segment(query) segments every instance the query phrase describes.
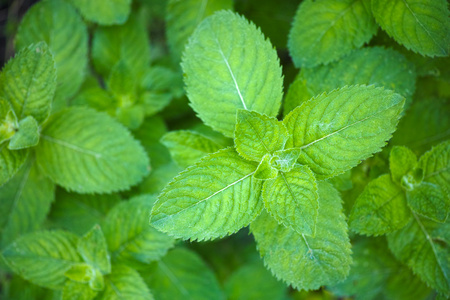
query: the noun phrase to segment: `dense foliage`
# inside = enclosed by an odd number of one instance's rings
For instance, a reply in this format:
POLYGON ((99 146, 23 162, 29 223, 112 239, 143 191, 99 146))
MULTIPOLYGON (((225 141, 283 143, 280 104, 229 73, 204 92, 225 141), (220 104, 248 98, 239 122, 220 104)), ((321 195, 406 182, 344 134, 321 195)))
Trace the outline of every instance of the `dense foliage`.
POLYGON ((445 299, 450 297, 450 32, 450 13, 446 0, 336 0, 270 1, 230 0, 41 0, 28 9, 8 38, 14 41, 16 53, 2 68, 0 77, 0 293, 4 299, 170 299, 238 299, 242 300, 333 299, 343 297, 358 299, 445 299))

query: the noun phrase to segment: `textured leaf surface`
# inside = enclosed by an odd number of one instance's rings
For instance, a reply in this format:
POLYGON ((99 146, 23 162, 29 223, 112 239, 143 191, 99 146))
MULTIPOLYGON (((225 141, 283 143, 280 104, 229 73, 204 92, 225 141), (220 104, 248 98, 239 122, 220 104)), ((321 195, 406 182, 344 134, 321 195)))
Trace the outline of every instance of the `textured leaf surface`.
POLYGON ((438 222, 444 222, 447 218, 450 211, 450 199, 443 188, 438 185, 427 182, 422 182, 411 190, 406 193, 407 198, 409 207, 414 211, 419 214, 438 222))
POLYGON ((107 25, 120 24, 124 23, 127 19, 131 9, 131 0, 104 0, 100 1, 80 0, 71 0, 71 2, 79 11, 82 16, 87 20, 97 23, 101 25, 107 25))
POLYGON ((417 158, 415 154, 411 150, 406 147, 398 146, 394 146, 390 152, 389 161, 390 170, 392 179, 395 183, 400 184, 402 177, 414 169, 417 163, 417 158))
POLYGON ((217 151, 224 147, 209 138, 201 134, 194 132, 181 130, 179 131, 172 131, 166 134, 162 137, 161 141, 169 150, 174 161, 180 166, 185 168, 196 163, 200 159, 206 155, 217 151))
POLYGON ((372 9, 375 19, 386 32, 398 42, 414 52, 429 56, 447 56, 450 51, 450 25, 448 3, 444 0, 427 1, 427 0, 378 0, 372 2, 372 9))
POLYGON ((77 237, 71 233, 60 231, 43 231, 22 236, 13 243, 8 246, 2 253, 9 267, 17 274, 37 285, 52 289, 62 289, 65 281, 64 273, 75 263, 80 262, 80 258, 76 250, 77 237))
POLYGON ((72 281, 67 281, 64 286, 62 293, 61 300, 89 300, 94 299, 97 294, 97 292, 93 290, 86 284, 76 282, 72 281))
POLYGON ((192 106, 204 123, 227 136, 232 137, 234 133, 237 109, 251 110, 271 116, 276 116, 280 107, 282 95, 282 83, 281 70, 276 52, 258 29, 244 18, 229 11, 223 11, 214 14, 203 21, 197 28, 189 40, 184 53, 182 65, 185 75, 187 93, 192 106))
POLYGON ((42 175, 33 164, 30 160, 22 168, 11 180, 4 185, 0 187, 0 231, 1 237, 0 248, 3 248, 21 235, 37 230, 41 225, 45 219, 52 203, 54 199, 54 184, 42 175))
POLYGON ((22 50, 12 59, 8 62, 2 70, 0 81, 0 97, 8 101, 13 109, 19 121, 27 116, 33 116, 40 124, 49 116, 52 102, 56 87, 56 75, 55 64, 53 60, 53 56, 48 47, 45 43, 41 43, 33 44, 22 50))
POLYGON ((112 273, 107 277, 105 291, 100 295, 99 299, 106 300, 153 300, 154 298, 146 284, 137 271, 126 266, 122 265, 117 266, 113 267, 112 273))
POLYGON ((152 210, 151 222, 157 229, 179 238, 205 240, 222 237, 235 232, 249 224, 260 212, 263 206, 260 196, 262 182, 251 178, 256 169, 256 164, 244 160, 230 147, 205 157, 199 162, 182 172, 169 183, 160 195, 152 210))
MULTIPOLYGON (((5 141, 11 138, 16 132, 16 130, 18 123, 17 119, 8 101, 4 99, 0 98, 0 145, 5 141)), ((0 75, 1 77, 1 72, 0 75)))
POLYGON ((349 219, 349 224, 351 229, 359 233, 369 235, 379 235, 395 231, 401 228, 407 224, 411 217, 409 207, 408 209, 405 193, 399 186, 394 183, 389 175, 385 174, 370 182, 365 188, 356 201, 352 209, 349 219))
POLYGON ((266 179, 275 179, 278 175, 279 171, 274 167, 273 167, 271 163, 272 157, 270 154, 266 154, 261 161, 258 166, 258 167, 253 175, 254 178, 259 179, 265 180, 266 179))
POLYGON ((149 215, 155 199, 153 196, 144 195, 116 205, 109 213, 104 223, 103 228, 112 260, 124 262, 131 264, 134 262, 147 264, 158 259, 166 254, 167 250, 173 246, 174 240, 165 234, 148 225, 149 215))
POLYGON ((450 231, 449 224, 442 224, 433 222, 420 217, 415 214, 409 224, 402 229, 388 236, 389 247, 396 257, 401 261, 406 264, 424 281, 431 287, 442 294, 450 294, 450 239, 448 235, 450 231))
POLYGON ((11 139, 8 145, 8 149, 15 150, 29 148, 37 145, 39 141, 39 126, 36 120, 32 116, 28 116, 23 119, 19 122, 19 127, 18 131, 11 139))
POLYGON ((167 30, 166 32, 168 44, 174 60, 176 61, 180 61, 186 43, 189 37, 201 21, 206 17, 212 14, 216 11, 224 9, 224 10, 233 8, 233 0, 217 0, 213 1, 203 0, 169 0, 167 4, 166 15, 165 13, 167 30))
POLYGON ((109 256, 106 240, 100 227, 101 226, 96 225, 87 233, 80 239, 77 245, 77 249, 81 256, 85 262, 100 270, 104 274, 109 274, 111 271, 110 254, 109 256))
POLYGON ((404 102, 404 98, 388 90, 371 86, 351 86, 323 94, 306 102, 292 111, 284 120, 289 132, 293 134, 292 141, 288 142, 288 146, 302 149, 298 162, 302 164, 309 166, 316 175, 319 180, 331 177, 342 173, 358 164, 362 160, 367 158, 380 150, 391 136, 396 127, 404 102))
POLYGON ((164 300, 181 299, 208 300, 213 299, 221 300, 226 299, 214 274, 195 252, 183 248, 179 248, 171 251, 164 257, 144 273, 144 278, 155 295, 156 299, 164 300))
POLYGON ((281 279, 297 289, 314 290, 323 285, 332 285, 345 278, 349 272, 351 260, 350 253, 350 244, 347 233, 347 227, 342 209, 341 201, 338 193, 329 183, 321 182, 319 186, 319 211, 315 238, 307 237, 279 224, 264 211, 252 224, 250 228, 255 238, 259 252, 263 258, 266 266, 273 272, 277 278, 281 279))
POLYGON ((52 116, 47 123, 41 135, 41 141, 36 149, 37 161, 42 170, 54 181, 67 189, 83 193, 107 193, 126 189, 137 183, 148 173, 149 163, 147 155, 139 143, 133 139, 127 130, 108 116, 90 109, 73 107, 62 111, 52 116))
POLYGON ((449 184, 450 180, 450 141, 446 141, 433 148, 422 156, 419 161, 419 166, 423 169, 424 173, 424 181, 430 182, 439 185, 445 190, 450 198, 450 188, 449 184))
POLYGON ((4 144, 0 144, 0 187, 4 184, 14 176, 19 169, 24 163, 28 155, 28 149, 18 150, 9 150, 6 143, 2 143, 4 144))
POLYGON ((28 10, 20 24, 16 38, 16 43, 17 49, 21 49, 30 45, 44 40, 53 54, 55 62, 57 74, 57 88, 56 93, 54 106, 58 106, 77 91, 82 84, 85 74, 87 65, 88 43, 88 35, 86 26, 73 7, 64 1, 54 0, 45 0, 36 4, 28 10))
POLYGON ((253 111, 242 110, 240 109, 237 113, 237 122, 235 132, 235 139, 236 149, 239 154, 248 160, 260 162, 265 154, 272 154, 278 150, 283 150, 288 138, 288 131, 284 124, 273 117, 271 118, 253 111))
POLYGON ((297 165, 288 173, 281 172, 277 178, 265 181, 262 194, 265 206, 267 210, 276 221, 295 230, 299 234, 304 234, 310 236, 315 236, 316 224, 319 207, 319 199, 318 189, 314 175, 310 169, 306 166, 297 165))
POLYGON ((347 54, 353 49, 361 47, 363 44, 368 42, 377 30, 377 26, 371 14, 369 0, 322 0, 318 1, 306 0, 299 5, 289 36, 288 47, 292 58, 296 67, 311 67, 336 60, 347 54))

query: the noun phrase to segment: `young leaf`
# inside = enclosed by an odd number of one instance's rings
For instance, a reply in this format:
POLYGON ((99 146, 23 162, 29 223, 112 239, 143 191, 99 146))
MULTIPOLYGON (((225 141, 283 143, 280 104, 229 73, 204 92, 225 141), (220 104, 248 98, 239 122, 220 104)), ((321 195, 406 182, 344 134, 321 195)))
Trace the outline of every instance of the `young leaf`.
POLYGON ((127 263, 130 265, 141 263, 147 264, 164 256, 169 248, 173 246, 174 240, 163 233, 159 232, 148 224, 149 213, 156 199, 148 195, 143 195, 117 205, 109 212, 107 217, 104 222, 103 229, 111 256, 112 260, 127 263))
POLYGON ((83 17, 87 20, 103 25, 123 24, 128 18, 131 8, 131 0, 104 0, 100 1, 80 0, 71 0, 70 2, 75 6, 83 17))
POLYGON ((73 265, 66 271, 64 275, 71 280, 82 283, 88 283, 95 275, 94 267, 86 263, 78 263, 80 264, 75 264, 73 265))
POLYGON ((422 55, 431 56, 445 56, 449 55, 450 35, 450 25, 448 3, 444 0, 436 0, 431 3, 426 0, 413 1, 411 0, 378 0, 372 2, 372 11, 376 20, 384 30, 398 42, 406 47, 406 48, 422 55))
POLYGON ((185 0, 181 1, 177 0, 168 0, 167 4, 165 17, 167 30, 166 29, 167 41, 174 61, 179 62, 181 59, 182 53, 188 40, 189 36, 191 36, 195 29, 204 18, 220 10, 231 10, 233 7, 233 0, 217 0, 213 1, 193 0, 185 0))
POLYGON ((255 238, 259 252, 263 258, 266 266, 270 269, 277 278, 281 279, 297 289, 312 290, 317 289, 321 286, 334 284, 346 277, 349 271, 351 262, 350 249, 350 244, 347 233, 347 228, 339 194, 329 183, 319 182, 319 212, 317 221, 316 234, 314 238, 299 234, 295 231, 280 224, 264 212, 251 224, 250 228, 255 238))
POLYGON ((291 171, 294 167, 300 155, 301 151, 300 149, 292 148, 289 149, 276 151, 275 152, 271 159, 271 165, 278 170, 282 171, 283 172, 287 172, 291 171))
POLYGON ((222 237, 235 232, 249 224, 260 212, 263 206, 260 196, 262 182, 252 178, 257 166, 253 163, 243 160, 231 147, 204 157, 201 161, 182 172, 163 190, 153 208, 151 216, 151 222, 156 228, 177 238, 205 240, 222 237))
POLYGON ((136 91, 136 79, 134 75, 127 64, 123 61, 119 61, 111 70, 107 83, 108 89, 110 93, 114 96, 117 102, 119 107, 128 107, 132 105, 136 102, 137 98, 136 91))
POLYGON ((414 273, 416 274, 431 287, 440 293, 446 295, 450 294, 450 256, 448 231, 450 232, 449 224, 443 224, 437 223, 421 218, 413 213, 413 218, 404 228, 389 235, 388 236, 389 247, 396 257, 401 261, 411 267, 414 273), (448 236, 441 236, 441 232, 448 236))
POLYGON ((32 147, 37 145, 39 141, 39 126, 36 120, 31 116, 27 116, 19 122, 18 130, 11 139, 8 145, 8 149, 13 150, 17 150, 32 147))
POLYGON ((111 267, 110 258, 105 238, 101 229, 100 226, 96 225, 86 234, 79 240, 77 245, 77 249, 84 261, 102 272, 102 274, 109 274, 111 271, 111 267))
POLYGON ((427 217, 437 222, 445 222, 447 218, 450 211, 450 198, 440 186, 432 183, 426 182, 422 182, 411 190, 406 192, 409 207, 414 211, 419 214, 423 216, 427 217))
POLYGON ((54 184, 40 173, 32 161, 28 161, 22 168, 11 180, 4 185, 0 187, 0 228, 1 237, 0 248, 3 248, 21 235, 37 230, 41 225, 45 219, 50 209, 51 204, 54 199, 54 184))
POLYGON ((390 170, 392 179, 396 184, 400 184, 403 176, 404 176, 414 169, 417 163, 417 157, 409 148, 400 146, 394 146, 390 152, 389 161, 390 170))
POLYGON ((447 192, 449 199, 450 195, 450 188, 449 184, 450 180, 450 141, 446 141, 441 143, 420 157, 419 163, 419 167, 423 169, 424 175, 423 180, 434 184, 439 185, 447 192))
POLYGON ((395 231, 403 227, 407 224, 411 217, 409 208, 408 208, 404 190, 393 182, 390 175, 386 174, 374 180, 369 183, 357 199, 352 209, 349 219, 349 225, 351 229, 361 234, 372 235, 379 235, 395 231))
POLYGON ((270 154, 266 154, 263 158, 258 166, 258 167, 253 175, 254 178, 259 179, 265 180, 266 179, 275 179, 278 175, 279 171, 274 167, 271 164, 272 157, 270 154))
POLYGON ((181 248, 171 250, 165 257, 143 273, 146 281, 154 293, 156 299, 164 300, 183 299, 208 300, 213 299, 222 300, 226 299, 214 274, 195 252, 181 248))
POLYGON ((244 18, 229 11, 221 11, 205 19, 197 28, 189 40, 184 53, 182 65, 185 74, 186 90, 192 106, 204 123, 227 136, 232 137, 234 133, 237 109, 253 110, 271 116, 276 116, 280 107, 282 95, 282 81, 281 70, 276 52, 258 29, 244 18))
POLYGON ((104 291, 99 297, 100 300, 152 300, 154 299, 150 291, 144 281, 141 277, 138 272, 124 265, 118 265, 113 267, 112 272, 109 276, 106 277, 106 286, 104 291))
MULTIPOLYGON (((4 99, 0 98, 0 145, 5 141, 9 140, 16 132, 18 126, 18 122, 14 112, 11 107, 8 101, 4 99)), ((1 77, 1 72, 0 75, 1 77)))
POLYGON ((367 158, 380 150, 391 136, 396 127, 404 102, 404 98, 388 90, 371 86, 358 86, 346 87, 323 94, 306 102, 292 111, 284 120, 289 132, 293 135, 292 140, 288 141, 287 148, 293 147, 302 149, 298 162, 302 164, 309 166, 319 181, 342 173, 358 164, 362 160, 367 158))
POLYGON ((2 254, 7 264, 15 273, 37 285, 52 289, 62 289, 66 280, 65 273, 73 265, 80 262, 80 258, 76 250, 77 236, 67 232, 59 231, 41 231, 22 236, 4 250, 2 254))
POLYGON ((53 56, 45 42, 35 43, 18 52, 18 54, 6 64, 2 71, 0 81, 0 97, 9 102, 18 120, 21 120, 28 116, 32 116, 39 124, 46 120, 50 113, 52 103, 56 87, 56 75, 55 64, 53 60, 53 56))
POLYGON ((86 284, 81 283, 69 280, 65 284, 62 293, 61 300, 90 300, 94 299, 97 294, 97 292, 93 290, 86 284))
POLYGON ((0 186, 1 186, 10 180, 24 163, 29 153, 28 149, 18 150, 9 150, 6 143, 2 143, 4 144, 0 144, 0 186))
POLYGON ((67 189, 83 193, 107 193, 127 189, 138 182, 148 173, 149 165, 148 157, 139 143, 133 139, 127 130, 108 116, 90 109, 79 107, 72 107, 53 115, 46 124, 41 136, 41 141, 36 149, 37 161, 42 171, 54 181, 67 189))
POLYGON ((182 130, 178 131, 172 131, 164 135, 160 142, 168 148, 174 161, 180 166, 185 168, 196 163, 200 159, 206 155, 218 151, 223 147, 204 135, 195 132, 182 130))
POLYGON ((257 112, 239 109, 237 112, 237 120, 235 132, 235 142, 237 152, 246 159, 252 161, 260 162, 265 154, 272 154, 278 150, 283 150, 289 136, 288 131, 284 124, 275 118, 268 117, 257 112))
POLYGON ((289 228, 293 229, 299 234, 303 234, 314 237, 316 228, 319 205, 319 199, 317 184, 313 173, 307 166, 297 165, 290 171, 286 173, 280 172, 279 176, 275 179, 271 179, 264 182, 262 195, 266 209, 275 220, 289 228))
POLYGON ((45 41, 53 54, 57 73, 57 88, 53 107, 63 105, 69 97, 73 96, 82 84, 85 74, 87 65, 88 43, 88 35, 86 26, 80 17, 72 6, 64 1, 54 0, 45 0, 39 2, 29 9, 22 20, 20 24, 16 38, 16 43, 17 49, 22 49, 33 43, 45 41))
POLYGON ((305 0, 299 6, 289 35, 288 48, 296 67, 312 67, 323 63, 325 64, 338 59, 347 54, 353 49, 361 47, 363 44, 368 42, 378 29, 370 10, 370 0, 323 0, 319 1, 305 0))

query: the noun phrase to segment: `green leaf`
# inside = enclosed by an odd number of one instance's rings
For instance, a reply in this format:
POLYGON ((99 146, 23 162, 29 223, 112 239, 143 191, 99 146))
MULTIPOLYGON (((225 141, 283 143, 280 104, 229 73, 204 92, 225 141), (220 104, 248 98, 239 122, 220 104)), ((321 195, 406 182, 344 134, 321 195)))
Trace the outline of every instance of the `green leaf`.
POLYGON ((97 292, 93 290, 86 284, 76 282, 72 281, 67 281, 64 286, 62 294, 62 300, 89 300, 94 299, 97 294, 97 292))
POLYGON ((236 271, 232 273, 225 283, 225 290, 227 294, 227 299, 232 300, 247 300, 252 299, 265 300, 284 299, 287 289, 286 285, 283 282, 279 281, 258 261, 258 263, 252 263, 243 266, 236 271))
POLYGON ((4 185, 0 187, 0 229, 1 237, 0 248, 3 248, 21 235, 37 230, 44 221, 50 209, 51 204, 54 199, 54 184, 40 173, 30 159, 22 168, 11 180, 4 185))
POLYGON ((78 263, 80 264, 75 264, 70 267, 71 268, 67 270, 64 275, 68 278, 74 281, 82 283, 87 283, 95 276, 95 272, 94 267, 89 264, 85 263, 78 263))
POLYGON ((120 60, 127 65, 137 79, 144 73, 150 62, 150 44, 147 32, 142 20, 135 16, 131 16, 126 23, 122 25, 99 27, 94 31, 92 43, 92 59, 95 69, 106 79, 112 69, 120 60))
POLYGON ((64 1, 54 0, 45 0, 39 2, 29 9, 20 23, 16 37, 16 45, 17 49, 23 49, 33 43, 45 41, 53 55, 56 67, 57 75, 57 87, 53 109, 58 108, 65 104, 68 98, 74 95, 81 85, 85 75, 88 59, 88 34, 86 26, 73 7, 64 1))
POLYGON ((264 200, 265 207, 270 214, 277 222, 295 230, 299 234, 304 234, 310 236, 315 236, 319 205, 319 197, 317 184, 313 173, 307 166, 297 165, 290 171, 286 173, 280 172, 279 176, 275 179, 271 179, 264 182, 262 195, 264 200))
POLYGON ((150 291, 144 281, 141 277, 137 271, 126 266, 122 265, 116 265, 118 266, 113 266, 112 273, 106 277, 106 284, 105 291, 100 295, 99 299, 104 300, 152 300, 154 299, 150 291))
POLYGON ((404 190, 394 183, 389 175, 385 174, 370 182, 359 196, 356 201, 352 209, 349 219, 349 225, 351 229, 361 234, 370 235, 379 235, 395 231, 405 226, 411 218, 410 211, 408 207, 404 190))
POLYGON ((413 218, 404 228, 389 235, 388 236, 389 247, 396 257, 401 261, 411 267, 414 273, 416 274, 431 287, 441 293, 448 296, 450 293, 450 252, 448 234, 450 231, 449 224, 442 224, 423 219, 413 213, 413 218), (447 238, 441 238, 441 232, 447 232, 447 238))
POLYGON ((187 249, 178 248, 172 250, 164 257, 144 273, 144 277, 149 286, 154 293, 156 299, 164 300, 183 299, 208 300, 213 299, 222 300, 226 299, 214 274, 196 253, 187 249))
POLYGON ((10 180, 24 163, 29 153, 27 149, 19 150, 9 150, 4 142, 3 144, 0 144, 0 186, 1 186, 10 180))
POLYGON ((87 232, 96 224, 100 224, 107 214, 110 209, 120 202, 120 198, 117 194, 109 195, 84 195, 73 193, 69 193, 60 188, 57 192, 56 197, 57 201, 53 203, 51 212, 49 218, 52 223, 59 227, 73 232, 81 236, 87 232))
POLYGON ((113 95, 116 100, 119 107, 128 107, 132 105, 136 102, 137 98, 136 91, 136 79, 134 75, 127 64, 123 61, 119 61, 111 70, 107 83, 108 88, 109 92, 113 95))
POLYGON ((148 157, 139 143, 133 139, 127 130, 108 116, 90 109, 78 107, 72 107, 53 115, 42 132, 41 141, 36 149, 37 161, 43 172, 55 182, 67 189, 83 193, 107 193, 127 189, 138 182, 148 173, 149 165, 148 157))
POLYGON ((181 1, 177 0, 168 0, 165 14, 167 42, 174 61, 179 62, 186 43, 196 28, 203 19, 217 11, 231 9, 233 8, 233 0, 217 0, 213 1, 195 0, 185 0, 181 1))
POLYGON ((263 158, 258 166, 258 167, 253 175, 254 178, 259 179, 265 180, 268 179, 275 179, 278 175, 279 171, 274 167, 273 167, 271 163, 272 157, 270 154, 266 154, 263 158))
POLYGON ((18 125, 17 119, 14 112, 11 107, 9 103, 9 102, 4 99, 0 98, 0 145, 5 141, 9 140, 16 132, 18 125))
POLYGON ((448 183, 450 182, 450 141, 448 140, 441 143, 420 157, 419 162, 419 167, 423 169, 424 174, 423 180, 440 186, 446 191, 448 195, 447 197, 450 197, 450 188, 448 183))
POLYGON ((205 124, 229 137, 233 137, 235 126, 237 109, 253 110, 271 117, 276 116, 280 107, 282 95, 282 75, 276 51, 255 26, 244 18, 229 11, 221 11, 205 19, 197 28, 189 40, 184 53, 182 65, 185 76, 186 89, 191 105, 205 124))
POLYGON ((174 240, 165 234, 160 232, 148 225, 149 214, 156 198, 148 195, 143 195, 117 205, 110 211, 104 222, 103 229, 111 256, 111 260, 127 263, 130 265, 141 263, 148 264, 153 261, 159 259, 167 253, 167 250, 173 246, 174 240))
POLYGON ((377 32, 377 26, 370 10, 370 0, 323 0, 319 1, 307 0, 300 4, 293 22, 289 37, 288 45, 289 51, 296 67, 312 67, 323 63, 326 64, 332 61, 336 60, 349 53, 352 49, 359 48, 364 44, 370 41, 371 37, 377 32))
POLYGON ((259 252, 263 258, 266 266, 270 269, 275 276, 297 289, 314 290, 323 285, 332 285, 345 278, 349 271, 351 262, 350 249, 350 244, 347 233, 347 227, 342 209, 341 201, 338 192, 329 184, 325 182, 319 182, 319 212, 317 221, 316 234, 314 238, 299 234, 295 231, 280 224, 264 212, 251 224, 250 228, 255 238, 259 252))
POLYGON ((292 148, 289 149, 276 151, 273 155, 271 159, 271 165, 278 170, 282 171, 283 172, 287 172, 291 171, 294 167, 300 155, 301 151, 300 149, 292 148))
POLYGON ((262 209, 263 205, 260 196, 262 182, 253 178, 256 168, 255 164, 244 160, 230 147, 204 157, 201 161, 182 172, 170 182, 160 194, 151 214, 151 224, 159 230, 178 238, 196 240, 207 240, 222 237, 233 233, 246 226, 255 219, 262 209))
POLYGON ((122 24, 127 20, 130 13, 131 7, 131 0, 104 0, 100 1, 80 0, 71 0, 70 2, 77 8, 80 13, 86 20, 97 23, 101 25, 105 25, 122 24))
POLYGON ((417 164, 417 157, 409 148, 401 146, 394 146, 390 152, 389 161, 390 170, 392 179, 396 184, 400 184, 403 176, 407 175, 407 174, 414 169, 417 164))
POLYGON ((9 102, 18 120, 21 120, 28 116, 32 116, 39 123, 44 122, 49 116, 56 87, 56 71, 53 56, 45 42, 35 43, 18 52, 15 57, 8 62, 2 70, 0 81, 0 97, 9 102))
POLYGON ((235 142, 237 152, 246 159, 252 161, 260 162, 265 154, 272 154, 278 150, 283 150, 289 136, 288 131, 284 124, 273 117, 268 117, 257 112, 239 109, 237 112, 237 120, 235 132, 235 142))
POLYGON ((77 237, 71 233, 60 231, 41 231, 22 236, 4 250, 2 254, 7 264, 15 273, 37 285, 52 289, 62 289, 66 280, 64 274, 73 265, 81 261, 76 249, 77 237))
POLYGON ((218 151, 223 147, 211 139, 201 134, 191 131, 179 130, 181 131, 172 131, 164 135, 160 142, 168 148, 174 161, 180 166, 184 168, 194 164, 208 154, 218 151))
POLYGON ((422 182, 411 190, 406 192, 409 207, 414 211, 419 214, 423 216, 427 217, 437 222, 445 222, 447 218, 450 211, 450 198, 440 186, 438 185, 427 182, 422 182))
POLYGON ((346 87, 323 94, 306 102, 292 111, 283 121, 292 135, 292 140, 288 141, 287 148, 293 147, 302 149, 298 162, 302 164, 309 166, 319 180, 329 178, 344 172, 381 149, 392 134, 396 127, 404 102, 404 98, 388 90, 371 86, 358 86, 346 87))
POLYGON ((80 239, 77 245, 77 249, 84 261, 99 270, 104 274, 109 274, 111 271, 110 254, 109 256, 106 240, 101 229, 99 225, 95 225, 92 229, 81 238, 80 239))
POLYGON ((9 150, 17 150, 32 147, 37 145, 39 141, 39 126, 36 120, 31 116, 27 116, 19 122, 18 130, 11 139, 8 146, 9 150))
POLYGON ((372 2, 372 11, 377 22, 385 31, 399 43, 403 45, 408 49, 425 56, 445 56, 449 55, 450 35, 450 25, 448 3, 444 0, 438 0, 431 2, 424 0, 392 0, 378 0, 372 2))

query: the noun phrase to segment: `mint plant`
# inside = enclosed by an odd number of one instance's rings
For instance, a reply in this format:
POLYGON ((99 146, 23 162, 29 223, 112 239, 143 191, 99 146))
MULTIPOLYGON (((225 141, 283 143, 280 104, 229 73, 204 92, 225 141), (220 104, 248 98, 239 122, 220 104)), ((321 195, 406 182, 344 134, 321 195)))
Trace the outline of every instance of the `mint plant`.
POLYGON ((0 71, 0 299, 154 299, 233 300, 342 299, 447 299, 450 295, 450 241, 449 232, 450 194, 450 151, 449 60, 450 14, 446 1, 322 0, 284 1, 122 0, 41 0, 30 6, 28 1, 12 2, 11 10, 23 14, 8 13, 5 49, 8 58, 0 71))

